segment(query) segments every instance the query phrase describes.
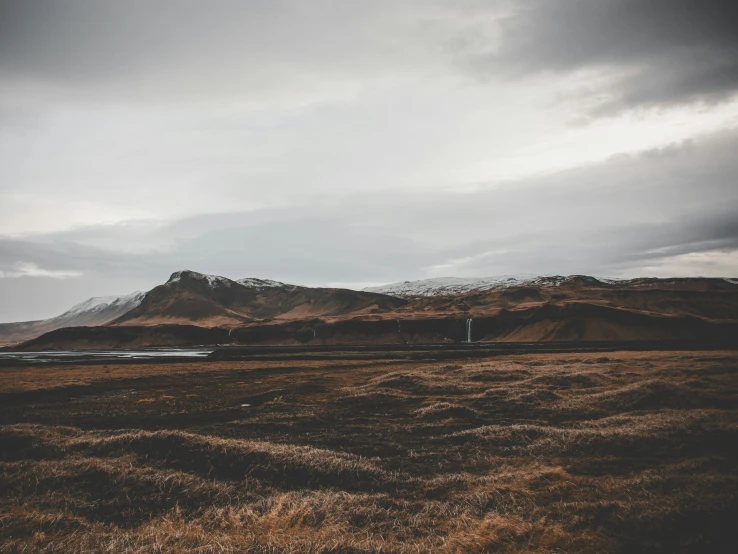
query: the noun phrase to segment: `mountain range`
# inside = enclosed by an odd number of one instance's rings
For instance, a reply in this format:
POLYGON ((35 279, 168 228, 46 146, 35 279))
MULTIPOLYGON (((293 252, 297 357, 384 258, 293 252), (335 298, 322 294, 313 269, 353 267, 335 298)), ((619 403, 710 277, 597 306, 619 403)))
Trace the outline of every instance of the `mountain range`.
POLYGON ((478 279, 449 278, 408 281, 359 291, 339 288, 304 287, 271 280, 251 278, 236 280, 184 270, 173 273, 167 282, 144 293, 139 292, 120 297, 93 298, 56 317, 40 321, 0 324, 0 343, 23 349, 141 347, 223 343, 238 344, 299 344, 443 342, 468 340, 485 341, 642 340, 738 338, 738 280, 709 278, 638 279, 624 280, 600 279, 587 276, 507 276, 478 279))
POLYGON ((174 272, 167 282, 145 293, 139 292, 119 297, 92 298, 73 307, 65 313, 47 320, 0 324, 0 345, 19 343, 58 329, 74 327, 121 326, 192 325, 203 327, 236 326, 256 322, 320 317, 333 318, 375 311, 390 310, 406 304, 405 300, 387 295, 344 289, 303 287, 266 279, 248 278, 237 280, 185 270, 174 272))

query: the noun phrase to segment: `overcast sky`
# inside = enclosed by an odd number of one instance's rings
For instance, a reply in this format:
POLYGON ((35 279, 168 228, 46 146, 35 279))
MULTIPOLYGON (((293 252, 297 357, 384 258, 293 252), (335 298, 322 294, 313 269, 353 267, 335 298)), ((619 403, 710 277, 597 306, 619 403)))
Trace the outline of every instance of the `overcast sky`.
POLYGON ((0 322, 50 317, 89 297, 148 290, 182 268, 236 278, 263 277, 301 284, 353 287, 440 276, 490 276, 512 273, 738 277, 738 2, 705 0, 356 0, 123 1, 87 0, 0 0, 0 322))

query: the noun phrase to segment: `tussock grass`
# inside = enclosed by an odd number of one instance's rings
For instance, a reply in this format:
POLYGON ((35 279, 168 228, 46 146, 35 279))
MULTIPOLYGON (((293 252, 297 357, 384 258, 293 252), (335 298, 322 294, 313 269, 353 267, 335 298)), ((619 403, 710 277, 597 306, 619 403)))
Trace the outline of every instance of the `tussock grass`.
POLYGON ((600 456, 617 455, 622 457, 641 456, 680 456, 687 452, 698 453, 703 449, 709 448, 714 452, 730 454, 738 442, 738 429, 732 419, 718 413, 694 411, 689 413, 669 412, 639 416, 616 416, 565 428, 541 425, 520 424, 506 425, 489 425, 448 435, 441 438, 456 441, 463 440, 484 441, 497 455, 537 456, 600 456))
POLYGON ((578 399, 579 405, 590 405, 603 411, 620 410, 645 410, 665 408, 674 409, 684 409, 717 406, 730 407, 730 403, 723 402, 721 398, 717 395, 697 390, 692 387, 673 383, 663 379, 652 379, 633 383, 578 399))
POLYGON ((418 409, 413 412, 422 418, 429 420, 440 420, 456 418, 459 419, 476 419, 480 416, 477 411, 457 404, 446 402, 437 402, 418 409))
POLYGON ((728 354, 616 353, 607 355, 536 355, 458 363, 378 364, 364 370, 308 367, 248 377, 171 372, 177 378, 153 383, 109 381, 110 390, 93 391, 76 399, 35 397, 0 411, 0 553, 279 553, 668 552, 729 552, 738 542, 738 358, 728 354), (272 397, 277 389, 282 400, 236 409, 243 398, 272 397), (176 397, 177 402, 146 405, 144 413, 137 400, 154 396, 176 397), (104 426, 89 417, 98 411, 104 426))

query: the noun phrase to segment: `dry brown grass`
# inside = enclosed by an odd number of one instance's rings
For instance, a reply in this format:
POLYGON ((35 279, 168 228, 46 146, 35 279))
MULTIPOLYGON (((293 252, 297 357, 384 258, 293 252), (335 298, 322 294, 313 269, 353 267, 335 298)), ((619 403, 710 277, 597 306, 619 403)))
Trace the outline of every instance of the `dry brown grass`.
MULTIPOLYGON (((87 364, 22 366, 0 368, 0 394, 14 393, 77 386, 85 386, 100 382, 115 380, 147 379, 153 377, 174 378, 180 376, 188 376, 194 373, 214 373, 232 371, 263 370, 265 366, 278 369, 295 367, 295 362, 274 361, 267 364, 259 361, 246 361, 237 363, 229 362, 215 362, 190 364, 184 363, 151 363, 91 365, 87 364)), ((349 360, 331 361, 299 362, 303 369, 308 369, 313 366, 321 367, 361 365, 366 364, 349 360)))
POLYGON ((273 363, 184 364, 166 369, 152 364, 152 374, 111 366, 111 374, 93 366, 76 369, 86 385, 41 381, 42 368, 16 369, 0 378, 0 384, 26 372, 24 390, 1 391, 7 402, 0 407, 0 551, 4 553, 243 552, 284 553, 540 552, 733 552, 738 540, 738 355, 714 353, 640 353, 532 355, 457 362, 273 363))

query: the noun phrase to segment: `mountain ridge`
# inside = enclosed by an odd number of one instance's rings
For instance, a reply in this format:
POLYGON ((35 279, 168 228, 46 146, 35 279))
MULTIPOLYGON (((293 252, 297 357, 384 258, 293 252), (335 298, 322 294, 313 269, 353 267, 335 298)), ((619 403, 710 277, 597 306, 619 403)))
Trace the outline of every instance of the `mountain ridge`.
POLYGON ((149 291, 140 305, 109 324, 114 325, 152 325, 176 323, 209 326, 231 326, 276 319, 290 319, 346 316, 366 310, 386 310, 405 305, 405 300, 385 295, 346 289, 297 286, 276 281, 250 278, 232 280, 224 277, 183 270, 174 273, 167 282, 149 291))
POLYGON ((661 285, 671 284, 681 281, 690 282, 710 280, 723 281, 732 284, 738 284, 738 279, 724 278, 700 277, 663 278, 643 277, 628 279, 618 279, 575 274, 566 276, 560 275, 517 274, 475 278, 442 277, 399 282, 364 288, 363 291, 392 295, 404 298, 414 298, 440 296, 452 296, 464 294, 517 287, 535 286, 542 287, 556 287, 578 281, 589 285, 612 286, 647 286, 654 283, 661 285))
POLYGON ((103 325, 123 315, 140 304, 146 293, 138 291, 126 295, 118 296, 92 297, 73 306, 62 314, 43 320, 0 324, 0 344, 12 344, 25 341, 55 330, 68 327, 89 326, 96 326, 103 325))
MULTIPOLYGON (((346 324, 354 330, 344 340, 385 340, 365 335, 381 328, 383 337, 389 336, 383 322, 389 323, 389 335, 398 327, 407 327, 410 321, 427 322, 447 320, 455 330, 453 321, 486 318, 489 331, 482 340, 494 340, 497 335, 528 340, 548 340, 551 336, 580 337, 632 337, 635 330, 627 327, 635 320, 642 336, 677 336, 658 330, 678 317, 683 319, 678 336, 688 337, 690 328, 705 330, 700 320, 720 325, 738 322, 738 280, 727 278, 666 278, 605 279, 582 275, 560 276, 509 275, 487 278, 439 278, 397 283, 361 290, 299 286, 272 280, 249 277, 236 280, 187 270, 173 272, 167 281, 146 292, 114 297, 92 298, 49 320, 0 325, 0 343, 6 344, 36 338, 48 332, 64 328, 81 329, 64 335, 85 334, 84 328, 104 326, 138 328, 178 325, 224 329, 245 340, 311 340, 326 340, 316 336, 320 325, 346 324), (273 332, 280 325, 284 331, 273 332), (237 331, 252 328, 254 332, 237 331)), ((425 338, 435 340, 450 335, 435 331, 425 338)), ((146 336, 157 337, 156 333, 140 331, 146 336)))

